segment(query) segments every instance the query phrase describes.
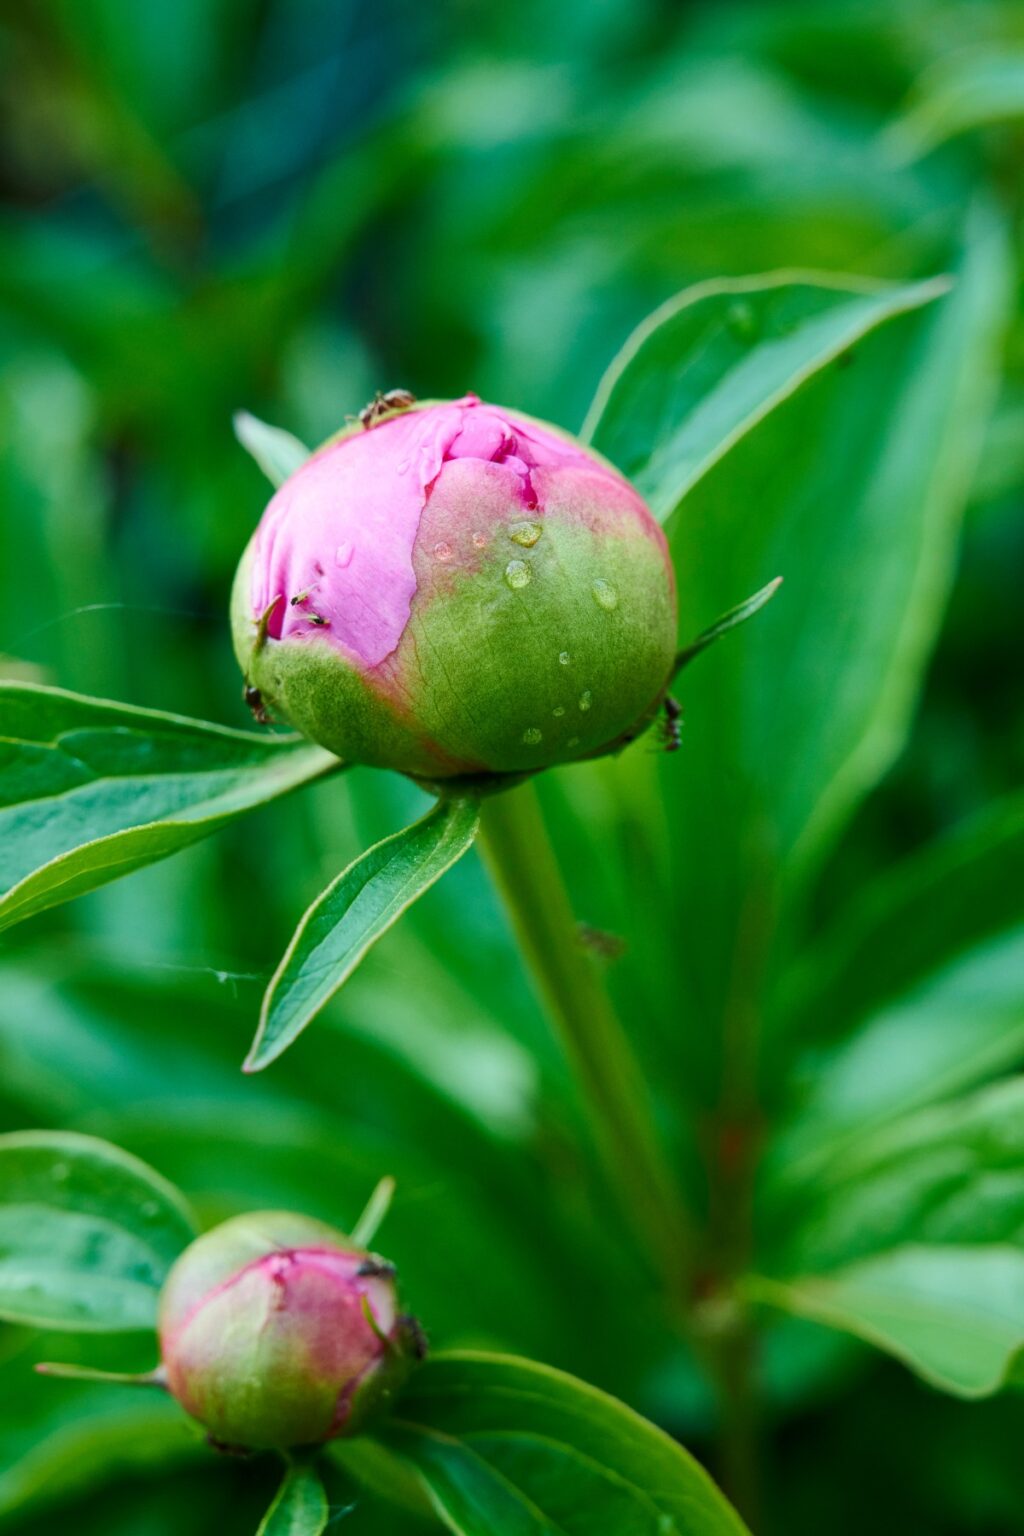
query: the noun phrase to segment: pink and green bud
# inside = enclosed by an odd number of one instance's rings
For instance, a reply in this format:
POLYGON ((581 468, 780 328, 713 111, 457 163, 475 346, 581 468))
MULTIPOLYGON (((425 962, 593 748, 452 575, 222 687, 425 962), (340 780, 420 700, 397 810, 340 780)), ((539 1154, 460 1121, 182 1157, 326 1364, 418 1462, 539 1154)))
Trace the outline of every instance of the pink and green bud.
POLYGON ((168 1389, 219 1445, 248 1449, 289 1448, 353 1434, 386 1405, 422 1353, 422 1336, 413 1320, 400 1316, 393 1269, 383 1261, 352 1245, 344 1235, 310 1218, 268 1211, 230 1219, 192 1244, 172 1267, 161 1296, 159 1326, 162 1358, 168 1389))
POLYGON ((247 683, 272 711, 345 760, 391 767, 423 778, 522 773, 612 750, 647 725, 665 692, 676 652, 675 584, 664 536, 634 488, 605 461, 556 429, 469 397, 411 408, 333 438, 284 483, 269 504, 239 569, 233 601, 235 644, 247 683))

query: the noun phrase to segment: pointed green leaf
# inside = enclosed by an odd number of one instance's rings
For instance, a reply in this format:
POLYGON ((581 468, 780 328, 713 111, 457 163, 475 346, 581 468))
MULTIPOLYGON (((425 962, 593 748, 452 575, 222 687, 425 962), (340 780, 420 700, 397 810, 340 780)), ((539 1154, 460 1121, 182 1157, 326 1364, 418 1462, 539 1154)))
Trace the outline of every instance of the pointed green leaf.
POLYGON ((932 1385, 962 1398, 979 1398, 996 1392, 1014 1376, 1019 1355, 1024 1347, 1024 1251, 1004 1244, 967 1247, 910 1245, 891 1251, 824 1276, 782 1281, 751 1277, 743 1285, 749 1298, 854 1335, 903 1361, 932 1385))
POLYGON ((748 598, 730 609, 685 647, 677 653, 675 665, 676 674, 683 669, 698 655, 725 634, 746 622, 763 608, 773 597, 782 583, 783 577, 776 577, 748 598))
POLYGON ((24 683, 0 683, 0 929, 162 858, 210 834, 231 819, 341 765, 332 755, 301 740, 264 737, 156 711, 134 708, 24 683))
POLYGON ((265 995, 258 1032, 246 1063, 247 1071, 260 1070, 282 1053, 339 989, 377 939, 471 847, 479 825, 479 804, 475 798, 442 799, 421 821, 375 845, 354 862, 322 894, 305 915, 265 995))
POLYGON ((389 1446, 418 1469, 441 1519, 459 1536, 618 1536, 743 1536, 745 1526, 705 1472, 680 1445, 618 1401, 562 1372, 525 1360, 481 1353, 453 1352, 433 1357, 413 1376, 383 1437, 389 1446))
POLYGON ((329 1508, 323 1484, 314 1466, 304 1461, 292 1461, 289 1465, 279 1491, 259 1528, 257 1536, 320 1536, 328 1522, 329 1508))
POLYGON ((155 1323, 158 1293, 172 1262, 197 1233, 194 1221, 180 1193, 141 1161, 102 1141, 75 1133, 39 1131, 0 1136, 0 1318, 28 1325, 70 1330, 111 1331, 147 1328, 155 1323))
POLYGON ((604 377, 581 434, 633 481, 661 522, 668 522, 685 495, 737 442, 810 377, 843 354, 870 331, 894 317, 933 301, 949 287, 944 278, 910 285, 880 285, 857 279, 787 271, 751 277, 711 281, 691 287, 656 311, 632 334, 604 377))
POLYGON ((239 442, 249 453, 275 487, 279 486, 310 457, 311 451, 300 440, 285 430, 268 425, 246 411, 238 411, 233 418, 234 431, 239 442))
POLYGON ((161 1365, 145 1373, 113 1371, 69 1362, 55 1362, 45 1361, 37 1364, 35 1368, 38 1374, 63 1380, 98 1383, 108 1385, 154 1387, 166 1390, 166 1373, 161 1365))

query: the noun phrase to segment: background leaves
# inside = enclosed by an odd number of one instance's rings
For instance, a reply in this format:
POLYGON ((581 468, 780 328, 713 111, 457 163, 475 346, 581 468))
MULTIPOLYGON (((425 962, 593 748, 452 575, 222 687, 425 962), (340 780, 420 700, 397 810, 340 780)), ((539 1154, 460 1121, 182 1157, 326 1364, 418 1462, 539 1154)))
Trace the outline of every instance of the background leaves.
MULTIPOLYGON (((994 412, 968 492, 969 445, 986 411, 1006 240, 1019 269, 1019 126, 989 90, 967 127, 921 154, 893 129, 971 60, 1015 59, 1024 41, 1014 4, 665 5, 583 0, 474 14, 410 5, 151 5, 138 17, 103 0, 46 4, 13 14, 3 34, 4 213, 0 234, 0 666, 5 676, 246 728, 224 615, 233 566, 269 494, 265 477, 229 434, 239 408, 317 444, 381 387, 452 396, 468 389, 573 427, 582 422, 607 363, 646 315, 694 283, 795 267, 911 285, 964 265, 968 281, 924 310, 892 320, 817 373, 705 475, 677 519, 685 641, 769 577, 787 577, 771 607, 683 674, 683 748, 550 775, 539 788, 594 963, 611 986, 657 1095, 658 1123, 689 1186, 710 1268, 818 1281, 906 1244, 952 1250, 1018 1244, 1013 1075, 1023 1063, 1019 892, 995 803, 1020 783, 1024 760, 1017 683, 1024 367, 1020 314, 1009 304, 994 412), (871 478, 900 444, 929 441, 951 456, 925 520, 909 482, 871 478), (725 1035, 758 1042, 738 1077, 723 1073, 725 1035), (949 612, 942 616, 963 499, 968 500, 949 612), (750 1224, 727 1218, 757 1176, 750 1224)), ((301 911, 364 849, 427 810, 426 797, 392 776, 351 771, 225 824, 218 836, 5 932, 0 960, 0 1125, 70 1127, 112 1137, 186 1187, 204 1222, 278 1200, 345 1225, 383 1173, 400 1179, 385 1236, 436 1344, 529 1353, 616 1392, 723 1470, 710 1384, 629 1254, 584 1149, 578 1106, 475 855, 463 859, 364 962, 301 1045, 258 1079, 237 1074, 268 980, 301 911)), ((971 1404, 928 1388, 892 1358, 841 1333, 762 1307, 757 1314, 765 1487, 758 1531, 861 1533, 1009 1536, 1021 1509, 1019 1404, 1012 1392, 971 1404)), ((210 1463, 179 1420, 172 1448, 156 1395, 36 1379, 30 1361, 48 1356, 137 1371, 151 1364, 124 1336, 35 1341, 5 1330, 0 1434, 4 1529, 39 1536, 61 1520, 116 1536, 187 1528, 250 1536, 274 1494, 275 1467, 210 1463)), ((340 1477, 327 1493, 348 1528, 409 1532, 417 1518, 340 1477)))
POLYGON ((0 1137, 0 1318, 29 1325, 94 1330, 142 1329, 154 1325, 158 1291, 172 1262, 197 1233, 188 1209, 174 1188, 139 1161, 101 1141, 70 1133, 22 1132, 0 1137))

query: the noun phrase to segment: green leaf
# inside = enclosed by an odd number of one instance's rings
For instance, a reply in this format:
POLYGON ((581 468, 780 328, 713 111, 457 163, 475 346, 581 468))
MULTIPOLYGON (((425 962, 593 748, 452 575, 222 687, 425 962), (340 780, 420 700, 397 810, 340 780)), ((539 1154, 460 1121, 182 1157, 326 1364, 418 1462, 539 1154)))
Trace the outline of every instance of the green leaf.
POLYGON ((1024 796, 994 807, 871 882, 816 940, 783 1006, 787 1031, 802 1038, 848 1034, 852 1026, 944 968, 976 946, 1019 924, 1024 876, 1024 796))
POLYGON ((1024 118, 1024 50, 1001 47, 958 51, 938 61, 919 81, 910 109, 888 130, 887 141, 900 157, 908 160, 927 153, 943 142, 971 130, 1024 118))
POLYGON ((740 1536, 746 1528, 700 1466, 677 1443, 615 1399, 563 1373, 529 1361, 483 1353, 455 1352, 433 1357, 413 1377, 384 1436, 389 1446, 416 1466, 443 1521, 459 1536, 619 1536, 740 1536))
POLYGON ((279 486, 311 456, 311 451, 297 438, 287 431, 267 424, 245 411, 238 411, 233 418, 234 431, 239 442, 249 453, 274 486, 279 486))
POLYGON ((0 1318, 23 1324, 71 1330, 112 1331, 148 1328, 155 1323, 158 1292, 172 1263, 197 1233, 193 1219, 179 1192, 136 1158, 92 1137, 70 1132, 20 1132, 0 1137, 0 1318))
POLYGON ((279 1491, 259 1528, 258 1536, 320 1536, 329 1521, 329 1509, 326 1493, 315 1467, 306 1461, 291 1460, 279 1491))
POLYGON ((714 614, 779 570, 785 573, 786 599, 771 603, 742 641, 715 647, 686 680, 687 745, 661 769, 673 808, 665 839, 671 903, 682 905, 690 934, 674 1006, 696 1022, 684 1043, 689 1093, 718 1094, 723 1018, 767 1011, 760 981, 784 969, 781 945, 800 935, 797 915, 816 872, 855 808, 903 744, 948 588, 966 493, 989 404, 1006 297, 1005 231, 999 218, 984 208, 971 221, 954 289, 935 303, 892 320, 859 343, 849 366, 826 368, 743 439, 689 494, 671 533, 682 615, 714 614))
POLYGON ((1005 1245, 969 1246, 904 1246, 822 1277, 777 1281, 750 1276, 742 1288, 748 1298, 852 1334, 901 1360, 932 1385, 966 1399, 992 1395, 1011 1380, 1024 1342, 1024 1251, 1005 1245))
POLYGON ((1024 1077, 1015 1077, 874 1128, 837 1146, 810 1178, 786 1181, 784 1165, 775 1167, 775 1180, 762 1186, 761 1222, 774 1273, 822 1272, 906 1242, 930 1244, 1012 1243, 1024 1249, 1024 1178, 1020 1177, 1024 1147, 1024 1077))
POLYGON ((479 826, 479 804, 475 798, 441 799, 422 820, 375 845, 355 861, 328 887, 306 913, 266 992, 258 1031, 245 1065, 247 1072, 263 1069, 286 1049, 345 982, 369 949, 409 906, 427 891, 471 846, 479 826))
POLYGON ((581 434, 633 481, 661 522, 669 521, 685 495, 737 442, 806 381, 883 322, 932 302, 949 287, 945 280, 896 286, 794 271, 703 283, 686 290, 651 315, 627 342, 604 377, 581 434))
POLYGON ((790 1086, 798 1104, 788 1118, 782 1117, 761 1170, 764 1188, 792 1191, 797 1202, 804 1197, 796 1192, 812 1189, 836 1158, 858 1147, 869 1130, 897 1122, 908 1113, 944 1101, 1019 1064, 1024 1058, 1024 1004, 1020 984, 1024 955, 1024 928, 1019 928, 972 951, 875 1016, 844 1043, 828 1052, 813 1052, 790 1086))
POLYGON ((340 766, 332 755, 299 739, 276 740, 155 711, 133 708, 25 683, 0 683, 0 929, 92 889, 196 842, 238 816, 340 766))
POLYGON ((745 623, 765 606, 773 597, 782 583, 783 577, 776 577, 751 596, 730 609, 686 646, 677 653, 675 664, 676 673, 682 670, 698 655, 725 634, 745 623))

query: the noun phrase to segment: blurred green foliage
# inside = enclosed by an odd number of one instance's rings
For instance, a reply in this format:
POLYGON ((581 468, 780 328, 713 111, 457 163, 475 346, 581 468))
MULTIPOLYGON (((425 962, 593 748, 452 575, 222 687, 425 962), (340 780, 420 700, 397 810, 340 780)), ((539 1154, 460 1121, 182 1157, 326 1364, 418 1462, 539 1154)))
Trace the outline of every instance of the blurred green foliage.
MULTIPOLYGON (((685 639, 780 568, 821 572, 686 673, 684 750, 551 775, 543 797, 584 920, 627 940, 608 976, 657 1091, 663 1125, 712 1231, 733 946, 752 864, 735 837, 754 789, 770 788, 793 898, 766 980, 740 976, 764 1022, 757 1136, 770 1124, 757 1243, 761 1267, 836 1266, 900 1243, 1021 1242, 1024 1162, 1002 1079, 1024 1064, 1019 810, 998 809, 1024 767, 1016 665, 1024 533, 1024 335, 1020 298, 1024 13, 1014 0, 865 0, 678 6, 663 0, 526 0, 514 7, 335 0, 26 0, 0 22, 3 223, 0 241, 0 648, 3 672, 238 726, 247 723, 226 631, 227 586, 268 489, 231 434, 231 412, 244 407, 316 443, 380 388, 485 396, 578 429, 607 361, 635 323, 691 281, 791 267, 909 280, 958 266, 965 222, 997 224, 1016 264, 1004 313, 1005 255, 974 259, 958 290, 992 312, 1001 363, 944 622, 933 633, 953 568, 953 517, 912 527, 897 467, 852 493, 870 448, 910 419, 938 460, 956 421, 936 420, 928 396, 957 338, 926 329, 867 343, 849 367, 791 403, 699 489, 677 535, 685 639), (820 785, 874 704, 905 546, 933 555, 932 596, 870 760, 806 831, 820 785), (786 544, 771 511, 797 486, 804 516, 786 544), (815 461, 841 422, 842 459, 815 461)), ((303 1042, 258 1081, 239 1076, 265 984, 303 908, 361 849, 422 809, 425 797, 398 777, 357 770, 255 814, 213 839, 6 935, 0 965, 0 1128, 64 1126, 110 1137, 182 1185, 207 1223, 248 1206, 291 1205, 344 1226, 384 1172, 400 1183, 386 1244, 437 1344, 511 1348, 579 1373, 654 1416, 722 1471, 711 1393, 621 1232, 587 1151, 573 1092, 476 856, 470 856, 389 936, 303 1042)), ((760 1337, 764 1499, 759 1531, 999 1536, 1021 1529, 1023 1405, 1012 1392, 977 1407, 944 1398, 842 1336, 780 1317, 760 1337)), ((27 1362, 54 1350, 11 1329, 0 1338, 0 1529, 33 1536, 65 1526, 126 1536, 251 1532, 271 1493, 273 1470, 211 1465, 168 1408, 30 1377, 27 1362)), ((391 1529, 358 1507, 343 1529, 391 1529)), ((109 1343, 81 1345, 84 1357, 111 1365, 109 1343)))

